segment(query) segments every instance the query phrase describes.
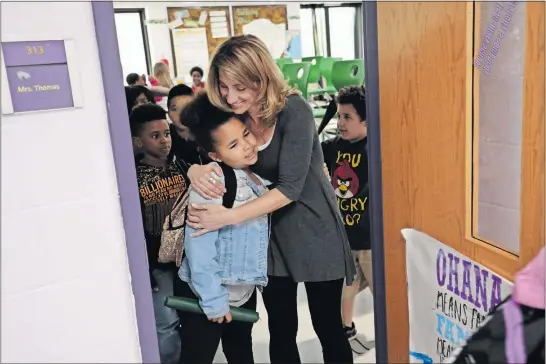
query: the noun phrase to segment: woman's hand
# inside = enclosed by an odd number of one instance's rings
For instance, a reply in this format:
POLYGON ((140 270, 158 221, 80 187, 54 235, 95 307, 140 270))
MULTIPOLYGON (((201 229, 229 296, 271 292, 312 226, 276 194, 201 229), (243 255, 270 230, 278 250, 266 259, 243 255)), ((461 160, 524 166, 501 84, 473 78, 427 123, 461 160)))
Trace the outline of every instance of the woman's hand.
POLYGON ((228 209, 221 205, 208 204, 204 205, 191 204, 188 209, 187 225, 196 230, 191 236, 196 237, 211 231, 218 230, 224 226, 233 224, 231 220, 233 209, 228 209))
POLYGON ((193 187, 202 197, 208 200, 213 199, 221 198, 225 192, 225 186, 217 180, 213 175, 214 172, 218 176, 222 176, 222 171, 221 167, 215 164, 199 165, 193 164, 188 171, 188 176, 193 187))

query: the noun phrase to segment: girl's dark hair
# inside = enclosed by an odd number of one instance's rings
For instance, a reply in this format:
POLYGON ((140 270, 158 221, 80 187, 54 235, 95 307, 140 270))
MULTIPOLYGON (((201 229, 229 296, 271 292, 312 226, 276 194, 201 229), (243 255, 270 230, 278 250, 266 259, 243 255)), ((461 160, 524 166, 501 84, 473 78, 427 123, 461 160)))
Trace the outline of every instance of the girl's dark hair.
POLYGON ((185 106, 181 113, 181 119, 184 125, 189 128, 199 146, 206 152, 214 152, 214 140, 212 134, 216 129, 233 118, 237 118, 235 113, 222 110, 216 107, 210 102, 206 93, 200 93, 191 101, 185 106))
POLYGON ((190 76, 195 72, 197 71, 201 76, 202 77, 204 76, 204 72, 203 69, 197 66, 193 67, 190 71, 190 76))
POLYGON ((170 89, 168 96, 167 103, 167 105, 170 109, 170 104, 172 100, 176 97, 181 96, 193 96, 193 90, 188 86, 184 84, 178 84, 170 89))
POLYGON ((366 94, 364 86, 347 86, 339 90, 336 100, 338 104, 352 104, 361 119, 361 120, 365 121, 367 116, 366 107, 366 94))
POLYGON ((155 100, 153 94, 149 89, 144 86, 140 85, 134 85, 132 86, 126 86, 125 88, 126 100, 127 102, 128 114, 130 114, 134 106, 139 95, 144 94, 150 103, 155 104, 155 100))

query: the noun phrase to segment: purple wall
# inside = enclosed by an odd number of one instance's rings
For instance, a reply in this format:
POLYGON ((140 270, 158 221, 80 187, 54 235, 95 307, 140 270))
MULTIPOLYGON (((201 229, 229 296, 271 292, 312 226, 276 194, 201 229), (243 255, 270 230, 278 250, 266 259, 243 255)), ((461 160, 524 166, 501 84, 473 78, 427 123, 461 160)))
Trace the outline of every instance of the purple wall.
POLYGON ((93 1, 92 6, 107 109, 111 141, 113 150, 121 208, 127 248, 132 287, 134 296, 141 354, 143 363, 159 363, 159 354, 156 333, 151 290, 149 280, 148 267, 138 191, 126 104, 122 73, 115 26, 113 2, 104 1, 93 1))

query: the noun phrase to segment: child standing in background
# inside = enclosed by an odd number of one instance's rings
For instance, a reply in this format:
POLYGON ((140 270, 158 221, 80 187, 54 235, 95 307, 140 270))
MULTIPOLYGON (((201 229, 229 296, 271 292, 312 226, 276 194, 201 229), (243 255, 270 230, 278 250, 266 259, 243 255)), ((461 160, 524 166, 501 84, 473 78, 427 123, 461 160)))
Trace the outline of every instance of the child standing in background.
POLYGON ((136 169, 146 243, 154 310, 161 364, 177 364, 180 356, 179 319, 176 311, 163 305, 166 297, 173 295, 174 280, 180 261, 166 261, 161 249, 165 245, 178 246, 178 259, 181 260, 185 225, 185 212, 187 207, 189 183, 186 174, 187 167, 183 161, 178 161, 176 156, 170 157, 171 143, 170 129, 166 117, 166 112, 159 106, 151 103, 138 106, 130 114, 131 131, 134 145, 141 153, 138 157, 136 169))
POLYGON ((145 86, 146 84, 146 79, 139 75, 135 73, 132 73, 128 75, 127 74, 126 81, 128 85, 129 86, 140 85, 145 86))
MULTIPOLYGON (((149 77, 150 84, 153 86, 161 86, 170 89, 174 86, 171 76, 168 64, 164 62, 167 60, 163 60, 154 65, 153 73, 153 77, 149 77)), ((156 97, 155 102, 165 109, 167 109, 166 101, 166 97, 156 97)))
POLYGON ((171 131, 172 145, 171 153, 176 155, 178 159, 182 159, 189 164, 200 164, 211 162, 208 158, 201 154, 197 145, 187 127, 181 122, 181 113, 184 107, 194 98, 194 94, 191 88, 184 84, 180 84, 173 87, 169 93, 167 102, 169 118, 171 122, 170 127, 171 131))
POLYGON ((357 277, 351 286, 344 286, 342 300, 342 316, 346 334, 349 340, 356 338, 356 328, 353 321, 354 304, 356 295, 368 285, 373 294, 372 265, 369 212, 369 197, 367 147, 366 103, 365 90, 363 86, 349 86, 340 90, 337 99, 339 136, 321 143, 326 166, 330 175, 351 247, 357 270, 357 277))
POLYGON ((141 105, 151 103, 155 103, 154 96, 153 92, 145 86, 139 85, 132 86, 125 86, 126 99, 128 111, 128 115, 130 115, 133 109, 141 105))
POLYGON ((190 74, 192 78, 192 89, 194 93, 196 93, 202 90, 204 90, 205 86, 204 82, 202 80, 204 73, 203 69, 197 66, 195 66, 190 70, 190 74))

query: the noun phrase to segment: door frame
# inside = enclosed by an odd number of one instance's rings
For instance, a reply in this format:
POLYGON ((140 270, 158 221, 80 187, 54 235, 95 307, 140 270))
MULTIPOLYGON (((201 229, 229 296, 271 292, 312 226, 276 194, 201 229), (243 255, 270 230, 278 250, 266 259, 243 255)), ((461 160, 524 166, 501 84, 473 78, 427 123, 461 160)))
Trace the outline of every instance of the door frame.
POLYGON ((364 49, 367 120, 368 128, 368 165, 370 192, 370 216, 374 293, 373 291, 376 363, 388 363, 387 317, 384 240, 383 217, 383 204, 381 150, 379 84, 378 47, 377 22, 377 1, 363 1, 362 7, 364 23, 363 35, 364 49))
POLYGON ((490 245, 468 238, 466 224, 472 216, 468 213, 469 199, 465 183, 471 170, 468 158, 471 135, 467 134, 471 119, 467 99, 470 95, 472 63, 469 21, 469 2, 382 2, 377 7, 377 35, 382 41, 379 49, 381 89, 369 89, 369 94, 380 91, 383 143, 381 152, 385 180, 383 184, 384 238, 384 257, 389 264, 386 274, 388 297, 388 310, 389 360, 403 362, 409 360, 409 311, 407 291, 406 242, 399 231, 408 227, 424 232, 471 259, 509 280, 513 280, 514 274, 529 261, 544 244, 544 143, 544 118, 544 2, 527 2, 526 35, 532 33, 536 41, 526 41, 525 61, 532 61, 532 67, 524 67, 524 80, 526 89, 533 97, 528 100, 531 107, 524 106, 524 136, 534 136, 535 143, 522 143, 522 175, 526 181, 522 191, 525 196, 534 194, 534 200, 522 198, 522 230, 531 232, 520 238, 521 259, 497 259, 508 256, 490 245), (418 24, 411 33, 406 31, 408 24, 418 24), (419 87, 414 87, 415 77, 422 75, 419 87), (526 249, 521 247, 523 242, 531 242, 526 249), (524 219, 523 215, 532 213, 532 218, 524 219), (525 209, 524 203, 533 206, 525 209))
POLYGON ((127 112, 122 70, 116 33, 113 1, 92 1, 92 8, 104 91, 111 142, 124 229, 127 251, 128 262, 134 299, 141 357, 143 363, 160 363, 152 296, 152 292, 150 287, 147 254, 144 242, 144 236, 136 175, 136 171, 130 134, 129 120, 127 112))
MULTIPOLYGON (((147 254, 143 242, 144 238, 138 195, 138 189, 131 143, 128 117, 125 105, 125 97, 122 81, 123 77, 117 40, 112 34, 116 34, 113 2, 109 1, 95 1, 92 6, 102 77, 107 107, 108 120, 123 221, 132 289, 135 300, 136 317, 142 361, 146 363, 159 363, 159 352, 157 344, 155 322, 147 265, 147 254)), ((379 100, 377 17, 377 1, 362 1, 364 25, 363 33, 367 99, 369 157, 370 195, 374 292, 373 296, 374 304, 375 341, 376 363, 388 363, 384 245, 383 236, 383 220, 382 181, 379 100)))

